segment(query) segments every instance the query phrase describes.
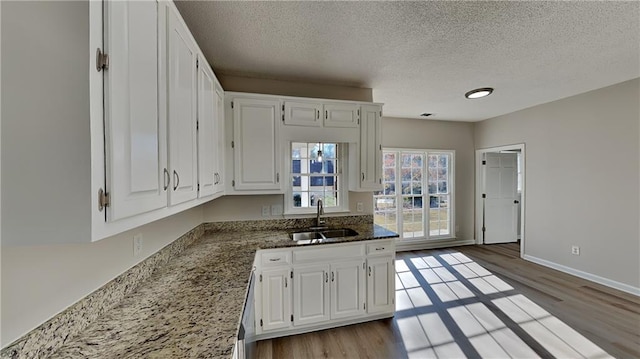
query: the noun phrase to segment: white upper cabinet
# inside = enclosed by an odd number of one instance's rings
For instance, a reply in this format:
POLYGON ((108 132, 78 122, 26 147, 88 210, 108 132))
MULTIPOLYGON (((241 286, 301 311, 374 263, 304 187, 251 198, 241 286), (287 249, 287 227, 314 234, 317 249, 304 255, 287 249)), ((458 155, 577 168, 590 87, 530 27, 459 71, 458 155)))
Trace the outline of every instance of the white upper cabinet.
POLYGON ((215 150, 214 185, 214 195, 217 196, 224 194, 225 186, 225 179, 224 175, 225 163, 225 128, 224 105, 224 92, 222 88, 219 84, 216 84, 215 95, 216 108, 215 125, 215 150))
POLYGON ((235 98, 232 103, 233 109, 233 136, 234 166, 234 181, 232 185, 235 190, 281 190, 280 177, 280 161, 279 125, 281 116, 280 107, 280 101, 244 98, 235 98))
POLYGON ((198 59, 198 127, 198 180, 199 188, 198 197, 205 197, 213 195, 215 191, 217 159, 217 132, 216 123, 218 113, 217 108, 218 104, 215 86, 214 74, 207 64, 203 57, 199 54, 198 59))
POLYGON ((196 118, 196 72, 197 46, 191 35, 179 16, 176 8, 168 7, 167 38, 167 74, 169 143, 169 170, 171 177, 171 184, 169 202, 173 205, 197 198, 197 141, 196 118))
POLYGON ((360 106, 356 104, 349 104, 338 103, 334 104, 324 104, 324 126, 327 127, 355 128, 359 126, 359 114, 360 106))
POLYGON ((382 189, 382 173, 381 118, 381 106, 377 105, 361 105, 360 135, 360 141, 356 146, 352 146, 350 154, 350 190, 355 191, 373 191, 382 189))
POLYGON ((117 220, 167 206, 166 185, 168 178, 165 174, 166 168, 166 123, 159 121, 158 102, 158 5, 156 1, 107 1, 105 15, 105 51, 110 55, 110 65, 104 76, 106 149, 108 170, 107 185, 111 201, 107 220, 117 220))
POLYGON ((313 127, 320 127, 323 123, 321 117, 323 111, 323 107, 322 103, 312 102, 285 101, 284 106, 284 124, 287 125, 308 126, 313 127))

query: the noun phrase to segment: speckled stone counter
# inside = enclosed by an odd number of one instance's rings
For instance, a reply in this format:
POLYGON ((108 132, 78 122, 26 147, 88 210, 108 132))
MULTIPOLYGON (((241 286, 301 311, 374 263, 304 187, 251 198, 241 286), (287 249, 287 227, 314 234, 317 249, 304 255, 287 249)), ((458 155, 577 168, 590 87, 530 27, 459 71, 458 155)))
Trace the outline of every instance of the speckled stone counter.
MULTIPOLYGON (((51 356, 51 358, 231 358, 239 327, 239 322, 256 250, 297 246, 289 237, 287 231, 257 225, 253 222, 229 222, 220 224, 207 224, 205 236, 157 271, 135 291, 124 298, 120 304, 100 317, 80 334, 69 341, 51 356)), ((357 221, 347 225, 360 234, 354 237, 336 239, 328 243, 350 242, 398 236, 394 233, 372 224, 357 221)), ((289 228, 273 222, 269 226, 289 228)), ((335 226, 338 222, 329 224, 335 226)))

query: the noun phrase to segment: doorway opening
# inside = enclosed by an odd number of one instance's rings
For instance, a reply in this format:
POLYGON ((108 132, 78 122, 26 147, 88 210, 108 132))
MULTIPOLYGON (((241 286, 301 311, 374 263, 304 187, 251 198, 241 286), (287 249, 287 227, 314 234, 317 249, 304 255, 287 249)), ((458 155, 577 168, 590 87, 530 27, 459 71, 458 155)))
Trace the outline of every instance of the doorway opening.
POLYGON ((525 144, 508 145, 476 150, 476 244, 508 243, 519 242, 520 246, 520 256, 524 257, 525 249, 525 144))

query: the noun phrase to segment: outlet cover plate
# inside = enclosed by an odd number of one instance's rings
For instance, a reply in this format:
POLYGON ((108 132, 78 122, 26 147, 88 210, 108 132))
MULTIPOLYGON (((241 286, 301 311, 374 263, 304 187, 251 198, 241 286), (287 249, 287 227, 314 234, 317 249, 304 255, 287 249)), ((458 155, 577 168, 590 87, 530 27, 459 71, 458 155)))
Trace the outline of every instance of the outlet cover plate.
POLYGON ((265 217, 269 216, 270 214, 270 207, 267 205, 263 205, 262 208, 262 216, 265 217))
POLYGON ((141 233, 134 235, 133 240, 133 253, 134 257, 138 257, 140 254, 142 250, 143 242, 143 238, 141 233))

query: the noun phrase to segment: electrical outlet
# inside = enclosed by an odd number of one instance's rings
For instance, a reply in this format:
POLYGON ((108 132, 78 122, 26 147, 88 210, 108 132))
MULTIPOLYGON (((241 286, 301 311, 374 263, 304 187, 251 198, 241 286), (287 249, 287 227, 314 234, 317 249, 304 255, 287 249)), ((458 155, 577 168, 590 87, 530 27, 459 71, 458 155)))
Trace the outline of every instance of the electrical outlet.
POLYGON ((574 255, 578 255, 579 257, 580 253, 580 247, 578 246, 572 246, 571 249, 571 253, 574 255))
POLYGON ((140 254, 142 250, 143 244, 143 237, 141 233, 134 235, 133 240, 133 253, 134 257, 138 257, 140 254))
POLYGON ((357 202, 356 208, 357 212, 363 212, 363 203, 361 202, 357 202))
POLYGON ((274 216, 279 216, 283 214, 283 209, 282 205, 271 205, 271 215, 274 216))
POLYGON ((267 205, 263 205, 262 208, 262 216, 265 217, 269 216, 270 214, 270 207, 267 205))

